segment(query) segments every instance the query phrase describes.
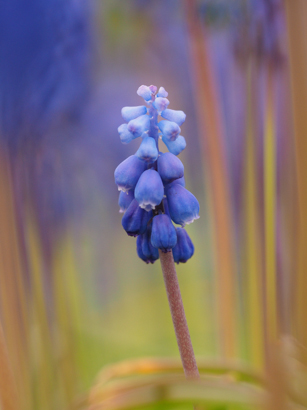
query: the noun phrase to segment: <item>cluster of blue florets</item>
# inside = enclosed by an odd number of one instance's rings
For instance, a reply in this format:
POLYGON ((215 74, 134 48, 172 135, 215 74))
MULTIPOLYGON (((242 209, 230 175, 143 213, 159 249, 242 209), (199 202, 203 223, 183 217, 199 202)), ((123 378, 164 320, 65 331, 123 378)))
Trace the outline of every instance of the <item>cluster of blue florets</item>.
POLYGON ((115 181, 120 191, 119 200, 120 212, 124 213, 121 224, 129 236, 137 236, 137 252, 139 257, 147 263, 152 263, 159 258, 159 248, 164 252, 172 251, 175 263, 185 262, 192 257, 194 250, 193 244, 186 231, 183 227, 199 218, 199 204, 195 196, 185 189, 184 172, 184 166, 177 156, 186 146, 185 138, 180 135, 181 127, 187 115, 182 111, 168 109, 169 102, 166 90, 161 86, 157 93, 157 87, 141 85, 136 93, 146 101, 149 106, 126 107, 122 108, 122 116, 127 123, 120 125, 118 130, 122 143, 126 144, 141 136, 142 142, 137 152, 126 159, 115 169, 115 181), (160 153, 158 144, 160 137, 170 152, 160 153), (182 227, 175 227, 171 221, 182 227), (158 122, 159 114, 163 119, 158 122))

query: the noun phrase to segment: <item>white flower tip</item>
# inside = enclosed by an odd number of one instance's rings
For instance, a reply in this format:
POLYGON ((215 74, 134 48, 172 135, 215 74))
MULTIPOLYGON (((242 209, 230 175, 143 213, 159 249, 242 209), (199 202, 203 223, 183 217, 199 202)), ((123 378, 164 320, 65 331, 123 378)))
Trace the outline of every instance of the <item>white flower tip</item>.
POLYGON ((149 203, 141 203, 143 204, 139 204, 140 208, 141 208, 148 212, 155 208, 156 207, 149 203))
POLYGON ((188 225, 192 223, 196 220, 200 218, 200 216, 198 215, 194 217, 192 217, 192 219, 185 221, 185 224, 181 226, 185 227, 183 226, 188 225))

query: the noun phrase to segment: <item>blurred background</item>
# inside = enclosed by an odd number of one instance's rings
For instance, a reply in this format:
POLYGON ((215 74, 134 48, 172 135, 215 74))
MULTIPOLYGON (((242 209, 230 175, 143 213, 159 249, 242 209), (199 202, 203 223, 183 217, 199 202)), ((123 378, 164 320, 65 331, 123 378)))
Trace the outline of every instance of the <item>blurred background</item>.
MULTIPOLYGON (((137 149, 139 141, 122 146, 116 129, 122 122, 121 107, 143 104, 136 91, 141 84, 165 87, 169 94, 170 108, 183 110, 188 116, 182 130, 188 146, 180 156, 184 164, 187 187, 200 201, 200 219, 187 228, 195 246, 195 254, 188 263, 178 265, 177 271, 196 356, 211 361, 242 364, 262 374, 276 375, 272 390, 279 398, 283 381, 278 384, 279 364, 272 360, 274 350, 304 375, 307 358, 307 331, 305 320, 307 305, 307 237, 307 169, 305 165, 307 121, 307 59, 306 30, 307 6, 305 0, 88 0, 12 0, 0 3, 0 282, 1 351, 0 390, 3 409, 85 409, 88 392, 102 366, 124 360, 142 357, 179 357, 159 263, 148 266, 137 257, 135 241, 123 231, 117 205, 118 194, 113 175, 117 165, 137 149), (12 408, 10 394, 16 387, 18 406, 12 408)), ((294 388, 302 406, 307 404, 305 378, 294 388)))

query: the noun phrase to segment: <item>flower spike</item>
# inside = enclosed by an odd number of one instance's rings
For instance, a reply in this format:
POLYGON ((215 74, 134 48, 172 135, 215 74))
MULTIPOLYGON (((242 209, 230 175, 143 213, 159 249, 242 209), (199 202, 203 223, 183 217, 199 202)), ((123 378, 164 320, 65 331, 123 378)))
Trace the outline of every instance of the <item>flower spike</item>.
POLYGON ((144 105, 122 108, 122 115, 127 124, 119 125, 118 130, 122 143, 127 144, 138 137, 142 137, 141 143, 135 154, 129 157, 118 166, 115 171, 115 181, 121 191, 118 201, 121 213, 123 214, 122 224, 129 236, 138 236, 137 243, 137 253, 140 258, 147 263, 152 263, 159 258, 158 248, 163 252, 173 251, 174 260, 178 263, 184 263, 193 255, 194 251, 193 243, 184 229, 174 227, 173 223, 183 226, 192 222, 199 217, 199 204, 194 195, 185 189, 184 166, 177 156, 186 148, 186 140, 180 133, 180 127, 187 117, 183 111, 169 109, 168 92, 162 87, 141 85, 136 93, 148 103, 148 108, 144 105), (162 134, 162 140, 168 149, 167 153, 159 153, 159 133, 162 134))

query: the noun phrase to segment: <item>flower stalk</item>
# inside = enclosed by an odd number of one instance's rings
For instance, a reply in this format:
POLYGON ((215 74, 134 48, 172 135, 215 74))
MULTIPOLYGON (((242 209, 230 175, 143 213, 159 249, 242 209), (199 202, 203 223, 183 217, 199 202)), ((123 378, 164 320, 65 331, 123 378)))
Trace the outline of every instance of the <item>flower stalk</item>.
POLYGON ((167 252, 165 253, 159 250, 160 259, 167 295, 170 309, 178 346, 185 375, 187 379, 199 379, 199 373, 191 340, 186 318, 182 299, 174 262, 172 252, 167 252))

